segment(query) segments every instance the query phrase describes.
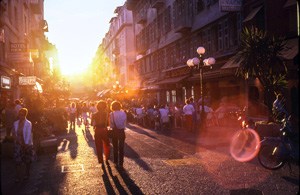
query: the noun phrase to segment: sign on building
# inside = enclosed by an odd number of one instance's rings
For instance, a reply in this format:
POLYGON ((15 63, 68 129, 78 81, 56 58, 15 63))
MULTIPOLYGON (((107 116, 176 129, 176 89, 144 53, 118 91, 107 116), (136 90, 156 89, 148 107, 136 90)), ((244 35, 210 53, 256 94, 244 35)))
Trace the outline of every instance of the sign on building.
POLYGON ((14 53, 15 52, 27 52, 27 47, 25 43, 10 43, 10 52, 14 53))
POLYGON ((11 87, 11 79, 9 77, 5 76, 1 76, 1 88, 8 89, 12 88, 11 87))
POLYGON ((27 76, 25 77, 19 77, 19 85, 36 85, 36 76, 27 76))
POLYGON ((220 11, 228 12, 232 12, 241 11, 242 5, 242 0, 219 0, 219 3, 220 11))

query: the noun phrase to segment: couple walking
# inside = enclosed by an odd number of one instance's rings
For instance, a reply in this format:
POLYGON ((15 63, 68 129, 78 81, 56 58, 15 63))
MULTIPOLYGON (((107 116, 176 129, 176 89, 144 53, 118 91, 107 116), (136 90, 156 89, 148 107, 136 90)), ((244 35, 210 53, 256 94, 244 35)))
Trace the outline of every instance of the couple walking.
POLYGON ((95 134, 95 142, 98 160, 99 163, 103 163, 103 152, 104 154, 106 163, 108 161, 110 154, 109 132, 107 127, 110 126, 111 129, 113 129, 112 133, 113 155, 113 159, 116 166, 123 169, 124 156, 124 152, 125 132, 124 132, 126 125, 127 118, 126 114, 122 109, 121 103, 117 101, 113 101, 110 106, 111 113, 106 102, 101 99, 97 104, 97 112, 92 115, 92 119, 91 124, 93 125, 95 134))

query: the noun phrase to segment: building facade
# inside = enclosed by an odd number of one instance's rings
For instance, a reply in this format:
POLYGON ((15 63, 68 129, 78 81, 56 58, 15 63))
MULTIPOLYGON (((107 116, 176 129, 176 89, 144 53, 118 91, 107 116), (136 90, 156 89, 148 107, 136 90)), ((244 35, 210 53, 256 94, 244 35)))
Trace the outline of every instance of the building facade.
POLYGON ((48 26, 46 21, 44 18, 44 0, 2 0, 0 3, 0 62, 1 84, 1 103, 3 106, 8 99, 19 99, 22 95, 22 91, 24 88, 36 86, 36 81, 43 77, 49 70, 49 66, 48 62, 45 58, 44 51, 48 42, 43 33, 48 31, 48 26), (24 82, 20 81, 21 77, 24 82))
POLYGON ((97 52, 98 56, 102 56, 97 59, 96 65, 105 66, 105 63, 109 63, 109 65, 113 67, 113 74, 111 79, 112 83, 117 82, 123 86, 129 86, 134 87, 136 78, 132 75, 130 70, 131 68, 130 66, 135 59, 136 55, 135 53, 134 34, 134 30, 132 27, 132 13, 124 6, 120 6, 115 9, 114 14, 115 12, 116 16, 112 18, 111 17, 109 30, 106 34, 101 43, 97 52), (103 63, 103 58, 105 59, 103 63))
MULTIPOLYGON (((296 0, 281 0, 275 1, 267 0, 232 1, 220 0, 127 0, 124 6, 132 12, 132 25, 134 37, 130 44, 134 44, 135 49, 131 54, 136 56, 127 69, 127 74, 139 79, 140 98, 151 99, 156 98, 159 104, 174 103, 182 104, 186 98, 192 97, 197 101, 201 98, 200 81, 200 72, 187 67, 187 60, 195 57, 199 57, 196 51, 199 46, 203 46, 206 51, 203 58, 212 57, 216 59, 216 63, 209 67, 203 67, 203 91, 204 99, 208 101, 213 108, 217 108, 224 99, 229 100, 240 106, 250 106, 248 102, 252 102, 263 110, 264 94, 264 89, 256 77, 245 80, 235 74, 240 64, 233 63, 231 59, 238 51, 241 43, 241 33, 243 28, 254 26, 278 36, 285 36, 287 43, 287 49, 282 56, 289 69, 288 78, 288 87, 286 91, 287 105, 290 111, 298 114, 298 76, 299 71, 298 50, 299 26, 299 6, 296 0)), ((114 32, 111 28, 101 45, 109 45, 106 43, 113 43, 109 37, 113 37, 114 32)), ((112 49, 106 49, 108 56, 114 54, 112 49)), ((115 60, 115 65, 121 67, 121 63, 115 60)))

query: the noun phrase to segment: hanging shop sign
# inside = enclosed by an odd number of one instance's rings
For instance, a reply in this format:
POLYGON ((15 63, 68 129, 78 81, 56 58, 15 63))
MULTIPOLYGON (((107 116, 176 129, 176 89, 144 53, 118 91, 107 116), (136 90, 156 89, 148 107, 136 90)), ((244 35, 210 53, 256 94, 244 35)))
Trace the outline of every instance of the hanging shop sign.
POLYGON ((241 11, 242 5, 242 0, 219 0, 219 5, 220 11, 228 12, 232 12, 241 11))
POLYGON ((19 77, 19 85, 36 85, 36 76, 27 76, 25 77, 19 77))
POLYGON ((11 79, 9 77, 5 76, 1 76, 1 88, 7 89, 11 89, 11 79))

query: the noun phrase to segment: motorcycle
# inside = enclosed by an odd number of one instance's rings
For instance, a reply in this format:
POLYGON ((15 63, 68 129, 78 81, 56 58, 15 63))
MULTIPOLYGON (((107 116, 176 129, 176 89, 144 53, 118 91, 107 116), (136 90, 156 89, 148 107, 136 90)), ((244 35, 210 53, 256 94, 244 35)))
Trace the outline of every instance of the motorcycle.
POLYGON ((290 138, 295 137, 291 122, 291 116, 287 116, 289 117, 284 117, 281 122, 282 122, 282 127, 280 130, 280 136, 278 137, 265 137, 261 142, 261 148, 258 154, 258 160, 261 165, 265 168, 271 170, 275 170, 279 169, 285 165, 287 163, 291 172, 292 172, 291 163, 294 160, 300 160, 297 157, 295 149, 295 143, 293 143, 292 139, 290 138))

